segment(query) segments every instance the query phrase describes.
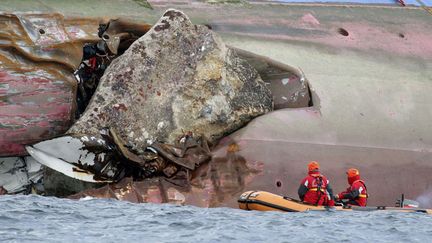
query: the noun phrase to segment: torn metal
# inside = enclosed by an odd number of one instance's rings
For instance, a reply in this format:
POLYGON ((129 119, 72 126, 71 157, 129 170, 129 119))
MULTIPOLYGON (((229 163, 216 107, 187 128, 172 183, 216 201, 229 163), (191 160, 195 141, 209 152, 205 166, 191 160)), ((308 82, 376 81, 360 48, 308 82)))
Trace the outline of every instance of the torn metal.
POLYGON ((130 177, 136 180, 140 180, 157 176, 163 176, 169 178, 173 177, 181 170, 190 171, 211 159, 210 150, 205 137, 201 136, 195 136, 190 132, 179 139, 178 143, 174 145, 170 145, 157 142, 146 148, 145 152, 139 155, 130 151, 119 137, 114 129, 101 132, 104 139, 99 139, 95 137, 86 135, 75 135, 63 136, 49 140, 44 141, 27 147, 28 152, 41 163, 70 177, 88 182, 101 183, 107 183, 116 182, 125 177, 130 177))
POLYGON ((29 156, 24 157, 16 157, 0 158, 0 195, 5 194, 26 194, 33 193, 42 194, 44 193, 43 182, 43 171, 44 167, 33 158, 29 156))

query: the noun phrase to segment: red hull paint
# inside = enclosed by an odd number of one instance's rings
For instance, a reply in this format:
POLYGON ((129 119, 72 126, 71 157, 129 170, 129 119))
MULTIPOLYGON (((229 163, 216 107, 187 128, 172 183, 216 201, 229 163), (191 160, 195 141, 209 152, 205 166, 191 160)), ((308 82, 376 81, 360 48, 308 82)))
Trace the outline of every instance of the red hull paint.
POLYGON ((73 86, 69 85, 65 80, 60 80, 50 79, 40 75, 42 72, 37 76, 32 73, 17 73, 11 70, 4 69, 0 71, 0 87, 7 87, 7 89, 0 89, 0 96, 2 97, 0 105, 0 156, 13 156, 26 154, 23 145, 36 142, 63 133, 68 127, 70 123, 74 98, 73 86))

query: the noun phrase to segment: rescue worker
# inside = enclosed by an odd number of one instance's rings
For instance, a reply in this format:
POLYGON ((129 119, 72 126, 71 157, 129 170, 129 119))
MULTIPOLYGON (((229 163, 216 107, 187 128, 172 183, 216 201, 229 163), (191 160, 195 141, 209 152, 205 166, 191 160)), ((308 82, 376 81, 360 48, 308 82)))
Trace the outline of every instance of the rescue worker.
POLYGON ((347 205, 354 205, 364 207, 367 205, 367 197, 368 199, 367 189, 365 184, 363 180, 360 179, 360 174, 358 170, 354 168, 352 168, 347 171, 347 176, 348 182, 350 186, 344 191, 335 196, 336 201, 344 199, 348 199, 347 205))
POLYGON ((320 169, 319 163, 315 161, 311 161, 308 165, 308 175, 302 180, 300 185, 298 189, 298 194, 301 201, 310 204, 314 205, 327 206, 334 206, 333 193, 331 186, 330 188, 329 180, 324 176, 320 174, 319 167, 320 169))

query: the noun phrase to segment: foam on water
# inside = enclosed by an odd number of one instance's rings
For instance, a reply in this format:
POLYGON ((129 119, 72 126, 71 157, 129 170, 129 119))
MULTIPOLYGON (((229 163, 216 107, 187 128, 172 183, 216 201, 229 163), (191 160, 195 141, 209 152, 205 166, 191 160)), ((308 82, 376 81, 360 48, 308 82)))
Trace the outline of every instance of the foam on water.
POLYGON ((392 213, 383 211, 375 212, 322 212, 288 213, 245 211, 227 208, 214 208, 210 209, 185 206, 146 204, 134 204, 120 201, 99 199, 75 201, 71 200, 36 196, 1 196, 0 201, 0 242, 17 241, 70 242, 74 241, 85 242, 115 242, 119 241, 160 242, 317 242, 348 241, 357 242, 361 241, 372 242, 428 242, 432 233, 432 216, 420 213, 392 213))

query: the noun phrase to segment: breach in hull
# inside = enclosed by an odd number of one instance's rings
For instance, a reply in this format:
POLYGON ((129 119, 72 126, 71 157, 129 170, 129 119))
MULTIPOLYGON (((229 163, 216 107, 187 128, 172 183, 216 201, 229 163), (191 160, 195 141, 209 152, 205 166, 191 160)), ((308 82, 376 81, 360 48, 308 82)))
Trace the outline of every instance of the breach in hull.
MULTIPOLYGON (((83 50, 84 54, 75 76, 78 82, 78 111, 76 117, 81 117, 66 135, 27 146, 28 154, 46 166, 72 178, 91 183, 103 183, 118 182, 124 178, 131 178, 134 182, 147 179, 142 187, 148 187, 155 181, 161 180, 169 182, 183 192, 192 192, 193 187, 207 187, 202 183, 208 183, 206 169, 211 167, 212 183, 222 184, 214 179, 214 170, 226 177, 225 181, 238 181, 233 184, 220 185, 213 189, 218 192, 234 194, 240 191, 238 183, 245 185, 244 177, 259 171, 245 165, 246 160, 230 159, 233 163, 241 164, 225 166, 216 161, 209 166, 199 167, 211 158, 207 138, 213 143, 223 136, 243 125, 253 117, 272 109, 272 100, 276 101, 277 108, 310 106, 311 101, 309 86, 303 74, 297 69, 262 56, 233 47, 227 47, 215 36, 199 44, 199 36, 212 36, 207 27, 199 26, 201 33, 196 40, 189 41, 195 45, 186 56, 208 55, 197 59, 196 70, 192 70, 192 78, 200 82, 205 79, 209 94, 204 94, 200 83, 193 106, 198 107, 196 114, 187 105, 183 108, 176 104, 182 116, 187 110, 192 120, 183 119, 180 124, 170 124, 171 118, 157 121, 157 131, 151 132, 152 123, 148 123, 137 131, 124 131, 144 119, 138 117, 135 106, 142 107, 139 99, 129 104, 120 100, 125 98, 122 92, 115 99, 113 110, 97 112, 103 109, 99 96, 108 99, 112 88, 121 85, 122 80, 113 80, 118 84, 108 84, 110 91, 106 94, 101 93, 102 88, 94 89, 106 68, 117 54, 123 54, 132 42, 134 35, 122 32, 126 23, 115 20, 99 26, 98 36, 102 39, 91 44, 85 44, 83 50), (214 99, 214 95, 228 96, 226 107, 219 107, 222 98, 214 99), (119 112, 129 113, 132 118, 106 117, 113 114, 117 116, 119 112), (198 136, 193 133, 181 134, 177 131, 184 129, 204 133, 198 136), (87 125, 102 117, 109 123, 87 125), (224 90, 217 91, 217 85, 212 83, 220 79, 224 90), (149 129, 151 134, 140 134, 145 128, 149 129), (84 114, 80 114, 89 101, 89 107, 84 114), (175 145, 166 144, 158 142, 165 140, 175 145), (90 100, 88 96, 94 93, 96 98, 90 100), (212 60, 207 64, 199 59, 212 60), (211 98, 206 101, 202 101, 206 95, 211 98), (97 75, 89 75, 89 71, 93 71, 97 75), (202 76, 210 71, 211 76, 202 76), (119 121, 127 123, 115 125, 119 121), (139 137, 133 138, 134 132, 139 137), (109 42, 117 38, 117 42, 109 42), (220 63, 223 68, 218 70, 220 63), (180 127, 173 129, 173 125, 180 127), (260 75, 264 77, 262 81, 260 75)), ((141 110, 147 117, 149 113, 160 114, 167 108, 155 111, 149 100, 152 94, 161 107, 160 92, 165 92, 164 96, 168 96, 172 93, 179 98, 178 91, 162 90, 171 84, 156 84, 160 80, 156 78, 129 91, 145 89, 144 96, 145 105, 149 107, 149 112, 141 110)), ((155 37, 164 25, 165 30, 179 21, 190 21, 181 13, 171 9, 142 40, 155 37), (167 17, 172 23, 167 22, 167 17)), ((182 39, 182 42, 175 42, 170 51, 180 48, 184 53, 185 47, 180 45, 188 39, 182 39)), ((218 199, 213 199, 201 206, 217 206, 221 195, 217 195, 218 199)), ((196 26, 186 23, 184 28, 191 28, 196 32, 196 26)), ((175 102, 186 105, 190 98, 184 99, 175 102)), ((162 35, 162 39, 153 41, 153 43, 166 41, 167 37, 162 35)), ((152 40, 142 48, 151 48, 152 40)), ((147 30, 145 24, 137 30, 147 30)), ((155 52, 163 53, 167 49, 160 49, 155 52)), ((160 60, 165 66, 169 60, 160 60)), ((186 86, 189 73, 185 73, 186 86)), ((107 86, 106 81, 102 81, 102 87, 107 86)), ((187 96, 191 96, 191 85, 187 96)), ((148 193, 142 191, 144 199, 148 193)), ((161 74, 148 74, 156 77, 161 74)), ((188 66, 192 65, 190 58, 188 66)), ((162 194, 167 193, 162 188, 162 194)), ((30 141, 21 141, 25 144, 30 141)))

